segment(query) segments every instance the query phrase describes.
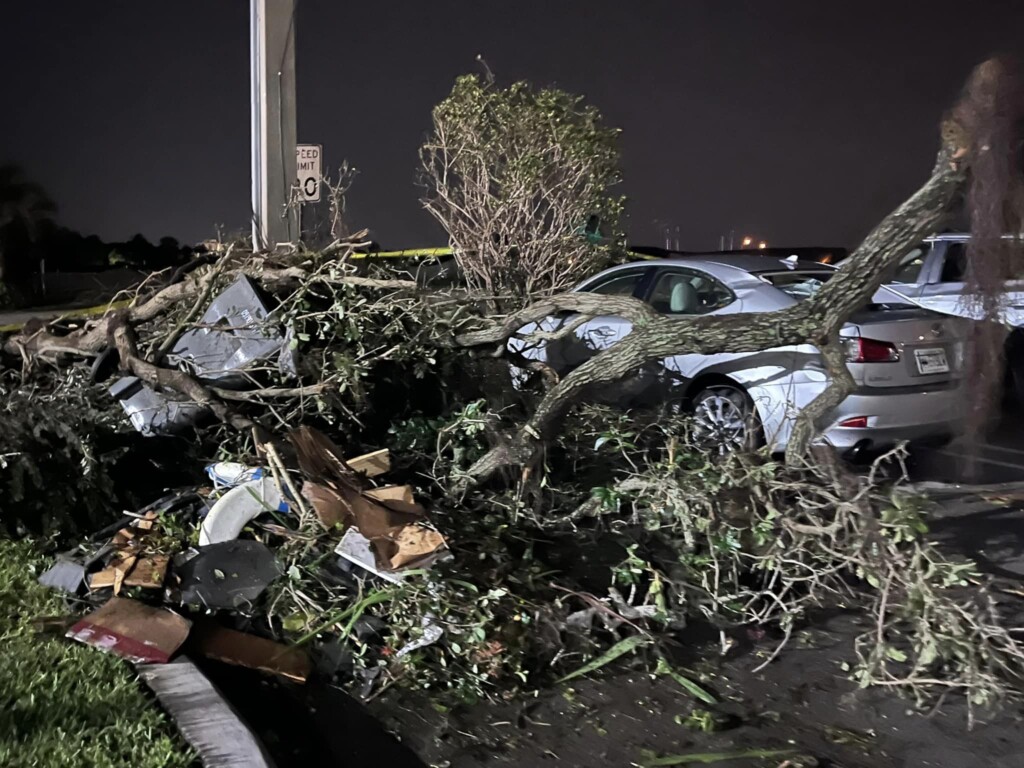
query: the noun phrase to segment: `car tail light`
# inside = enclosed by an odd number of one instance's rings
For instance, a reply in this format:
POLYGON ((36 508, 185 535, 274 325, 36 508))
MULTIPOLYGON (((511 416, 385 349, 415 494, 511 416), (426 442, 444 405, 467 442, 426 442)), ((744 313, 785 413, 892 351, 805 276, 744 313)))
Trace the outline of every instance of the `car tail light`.
POLYGON ((844 340, 848 362, 867 363, 894 362, 899 360, 899 352, 894 344, 861 337, 852 337, 844 340))
POLYGON ((868 424, 868 416, 860 416, 847 419, 839 422, 838 427, 855 428, 867 428, 868 424))

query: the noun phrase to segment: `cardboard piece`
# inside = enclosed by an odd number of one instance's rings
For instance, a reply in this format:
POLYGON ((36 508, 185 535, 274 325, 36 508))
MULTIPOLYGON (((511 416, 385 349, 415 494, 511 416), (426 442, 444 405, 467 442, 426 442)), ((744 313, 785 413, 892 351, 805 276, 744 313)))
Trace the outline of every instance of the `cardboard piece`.
POLYGON ((188 635, 191 623, 182 616, 165 609, 151 607, 135 600, 113 597, 108 602, 73 625, 65 636, 75 640, 138 663, 166 663, 182 644, 188 635))
POLYGON ((286 645, 253 635, 219 626, 211 622, 202 622, 194 629, 189 642, 190 647, 203 656, 226 663, 271 673, 299 682, 305 682, 310 674, 311 662, 306 652, 299 648, 286 645))
POLYGON ((404 544, 383 540, 372 542, 354 528, 349 528, 335 549, 335 553, 384 580, 396 584, 400 584, 412 569, 426 569, 446 553, 445 541, 440 534, 430 529, 421 529, 429 532, 433 536, 427 536, 425 541, 415 541, 419 534, 411 533, 404 544), (384 550, 383 557, 378 553, 380 549, 384 550))
POLYGON ((426 514, 424 508, 415 502, 412 487, 408 485, 400 486, 387 486, 366 491, 365 495, 383 504, 391 510, 422 516, 426 514))
POLYGON ((435 559, 437 554, 445 545, 445 539, 439 532, 421 525, 410 525, 403 528, 395 538, 374 541, 378 555, 378 563, 382 558, 389 570, 424 567, 435 559))
POLYGON ((337 445, 321 432, 308 426, 302 426, 290 432, 289 438, 295 450, 300 470, 310 479, 316 481, 332 480, 345 482, 358 487, 358 476, 375 477, 390 471, 390 452, 385 448, 350 459, 346 459, 337 445))
POLYGON ((338 524, 344 522, 347 507, 342 500, 340 493, 329 487, 318 483, 308 481, 303 484, 300 493, 311 505, 324 528, 329 530, 338 524))
POLYGON ((344 535, 335 550, 336 554, 357 565, 384 580, 399 585, 406 576, 400 572, 388 572, 378 568, 375 555, 371 547, 371 542, 354 528, 350 528, 344 535))
POLYGON ((108 546, 115 552, 105 568, 88 577, 88 587, 93 590, 112 586, 115 597, 119 594, 124 586, 136 586, 146 588, 159 588, 163 585, 171 556, 147 551, 146 542, 147 535, 153 532, 158 516, 156 510, 150 510, 126 527, 121 528, 115 532, 108 546))
MULTIPOLYGON (((390 453, 385 449, 348 460, 344 459, 339 448, 325 435, 310 427, 301 427, 289 433, 300 467, 307 479, 300 493, 309 501, 322 525, 328 530, 340 524, 356 529, 362 538, 368 541, 375 565, 374 572, 385 571, 422 564, 445 546, 445 540, 438 532, 422 526, 426 518, 425 508, 416 503, 411 486, 388 486, 376 489, 364 489, 360 475, 370 477, 382 474, 390 469, 390 453)), ((337 552, 364 566, 361 542, 358 557, 354 554, 353 543, 355 539, 347 534, 337 552)))
POLYGON ((299 468, 306 477, 316 482, 332 481, 336 483, 340 482, 358 488, 358 479, 353 471, 347 464, 339 448, 322 432, 307 426, 302 426, 289 432, 289 439, 295 450, 299 468))
POLYGON ((407 486, 398 486, 361 493, 348 488, 336 489, 307 481, 302 490, 303 495, 309 500, 322 524, 328 529, 339 523, 358 530, 361 535, 370 541, 376 564, 381 570, 392 570, 415 563, 444 546, 445 540, 439 533, 419 525, 425 521, 424 509, 412 500, 412 489, 407 486))

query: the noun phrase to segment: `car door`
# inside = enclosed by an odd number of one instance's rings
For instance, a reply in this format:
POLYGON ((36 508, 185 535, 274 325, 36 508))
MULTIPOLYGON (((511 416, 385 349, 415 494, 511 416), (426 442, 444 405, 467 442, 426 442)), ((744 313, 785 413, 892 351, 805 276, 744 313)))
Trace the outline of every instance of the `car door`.
MULTIPOLYGON (((944 314, 980 319, 981 309, 972 302, 968 292, 966 277, 968 242, 963 241, 938 243, 933 258, 934 264, 924 273, 925 281, 916 300, 920 305, 944 314)), ((1005 322, 1017 327, 1024 326, 1024 280, 1012 280, 1005 283, 1003 318, 1005 322)))
MULTIPOLYGON (((624 318, 612 315, 600 315, 589 318, 577 327, 573 333, 548 344, 548 364, 560 373, 571 370, 600 352, 609 348, 626 336, 632 329, 631 323, 624 318)), ((580 287, 577 291, 604 295, 638 297, 646 287, 648 277, 652 270, 651 266, 644 265, 618 270, 601 275, 580 287)), ((579 314, 569 314, 557 320, 556 329, 579 321, 579 314)))
MULTIPOLYGON (((510 340, 509 348, 522 357, 544 362, 560 375, 564 375, 601 351, 608 348, 629 333, 632 325, 623 318, 612 315, 600 315, 589 318, 581 323, 579 313, 565 313, 525 327, 518 332, 519 339, 510 340), (570 325, 576 325, 573 332, 561 337, 529 341, 530 334, 539 330, 549 337, 570 325)), ((648 264, 622 269, 617 269, 601 274, 579 287, 576 291, 609 295, 638 297, 646 286, 646 280, 652 269, 648 264)))
MULTIPOLYGON (((739 307, 735 294, 722 283, 702 270, 688 267, 660 266, 649 282, 644 298, 659 314, 682 318, 728 311, 739 307)), ((711 355, 689 354, 666 358, 660 363, 671 387, 683 385, 709 366, 734 360, 738 355, 711 355)))

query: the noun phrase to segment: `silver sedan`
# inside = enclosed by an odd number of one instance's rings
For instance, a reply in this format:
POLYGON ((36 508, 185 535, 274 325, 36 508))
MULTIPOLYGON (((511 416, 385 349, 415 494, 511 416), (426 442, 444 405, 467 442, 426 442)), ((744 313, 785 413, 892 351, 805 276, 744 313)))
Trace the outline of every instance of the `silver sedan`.
MULTIPOLYGON (((961 421, 962 321, 917 307, 883 287, 869 304, 850 319, 841 332, 857 389, 829 415, 820 439, 852 457, 907 441, 941 440, 955 435, 961 421)), ((617 401, 666 397, 693 412, 696 432, 721 446, 767 444, 775 451, 784 451, 797 413, 826 388, 828 380, 819 351, 810 344, 739 354, 682 354, 662 360, 630 381, 617 385, 612 394, 617 401)), ((663 314, 680 317, 782 310, 810 296, 836 273, 834 269, 822 264, 768 256, 725 254, 661 259, 617 266, 586 280, 573 290, 600 294, 634 296, 663 314)), ((553 331, 579 318, 565 315, 522 328, 509 347, 530 359, 542 361, 562 375, 623 338, 631 329, 630 322, 615 316, 592 317, 570 335, 547 343, 530 343, 525 337, 533 330, 553 331)), ((517 382, 526 374, 515 368, 517 382)))

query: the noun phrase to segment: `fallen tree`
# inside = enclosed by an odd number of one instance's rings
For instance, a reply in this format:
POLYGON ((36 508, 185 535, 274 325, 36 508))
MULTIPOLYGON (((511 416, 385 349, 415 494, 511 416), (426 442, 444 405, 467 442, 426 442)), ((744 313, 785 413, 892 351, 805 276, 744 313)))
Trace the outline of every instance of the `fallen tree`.
MULTIPOLYGON (((434 327, 431 342, 434 346, 490 347, 494 356, 506 354, 505 343, 525 325, 561 312, 575 312, 587 317, 612 312, 630 321, 634 329, 619 344, 592 357, 552 387, 520 428, 467 471, 469 482, 484 482, 502 468, 528 465, 558 419, 594 385, 621 380, 652 360, 688 353, 742 353, 810 342, 819 349, 831 381, 829 387, 800 413, 786 452, 790 465, 801 462, 825 415, 848 395, 853 387, 838 332, 852 313, 868 302, 906 250, 939 228, 965 187, 973 164, 997 154, 1011 161, 1018 135, 1008 130, 994 135, 984 127, 1003 121, 1019 126, 1024 104, 1000 98, 1016 92, 1017 71, 1005 62, 994 60, 981 65, 972 76, 961 99, 942 124, 940 146, 932 172, 925 184, 874 229, 822 289, 809 299, 784 311, 686 318, 662 317, 637 299, 557 293, 498 319, 481 317, 478 327, 467 328, 467 316, 449 311, 488 301, 488 295, 467 293, 430 297, 419 291, 434 327)), ((30 363, 33 358, 66 355, 94 355, 107 346, 118 346, 124 367, 151 384, 172 387, 212 409, 220 419, 246 431, 254 426, 197 381, 139 356, 132 343, 132 328, 152 322, 176 306, 207 294, 209 280, 246 273, 272 292, 325 283, 414 292, 414 282, 360 277, 347 268, 345 257, 359 245, 358 240, 339 241, 319 255, 295 253, 283 264, 280 257, 257 254, 228 254, 218 266, 160 290, 129 309, 117 311, 64 336, 34 327, 5 341, 4 349, 30 363)), ((505 231, 478 232, 478 239, 501 242, 509 238, 505 231)), ((990 300, 987 313, 999 310, 990 300)), ((488 219, 477 226, 496 226, 488 219)))
MULTIPOLYGON (((926 542, 906 495, 873 479, 864 490, 830 462, 808 461, 807 450, 822 416, 848 394, 851 383, 837 333, 851 313, 866 303, 903 252, 938 226, 969 180, 975 184, 974 162, 1015 146, 1012 131, 997 142, 978 127, 1023 107, 1000 97, 1014 72, 998 61, 978 68, 960 104, 943 123, 941 146, 929 181, 883 221, 814 298, 772 314, 666 319, 635 299, 557 293, 503 315, 491 310, 494 297, 463 289, 436 291, 388 272, 357 267, 360 236, 339 240, 320 253, 297 248, 255 254, 239 243, 218 259, 143 285, 128 307, 78 325, 37 323, 6 339, 3 348, 29 379, 116 351, 120 370, 204 406, 219 423, 197 433, 208 454, 262 464, 289 429, 313 422, 353 449, 390 442, 409 453, 402 471, 434 500, 437 522, 451 538, 456 562, 437 568, 438 579, 414 585, 375 585, 369 594, 340 587, 321 571, 337 544, 335 532, 317 527, 308 514, 275 532, 290 580, 273 595, 265 614, 267 631, 302 642, 333 635, 354 649, 358 670, 366 679, 431 685, 478 697, 500 685, 541 682, 609 649, 646 647, 698 616, 727 633, 750 623, 779 629, 784 641, 814 608, 849 598, 878 618, 863 644, 859 680, 926 692, 940 686, 969 690, 987 703, 1019 688, 1021 649, 1002 624, 987 591, 962 594, 970 569, 947 561, 926 542), (752 351, 802 343, 817 345, 831 374, 831 386, 801 415, 785 467, 766 457, 735 456, 717 464, 684 440, 685 423, 579 409, 592 385, 623 379, 649 361, 678 354, 752 351), (266 365, 249 370, 245 389, 222 388, 169 363, 167 353, 180 332, 199 326, 198 315, 213 295, 244 274, 275 299, 272 322, 288 330, 303 361, 293 382, 266 365), (488 402, 467 367, 509 358, 506 342, 526 324, 560 312, 621 315, 634 325, 630 335, 553 384, 529 410, 488 402), (550 566, 559 552, 540 550, 549 535, 569 553, 581 552, 580 532, 612 542, 615 561, 605 566, 612 589, 550 566), (396 650, 424 639, 428 617, 444 626, 448 639, 395 659, 396 650), (363 614, 388 625, 373 644, 351 634, 363 614), (579 611, 603 617, 581 635, 579 611), (521 425, 507 437, 502 426, 521 417, 521 425), (956 625, 961 638, 950 638, 943 627, 956 625), (509 482, 494 481, 503 469, 509 482)), ((487 242, 509 242, 486 232, 487 242)))

